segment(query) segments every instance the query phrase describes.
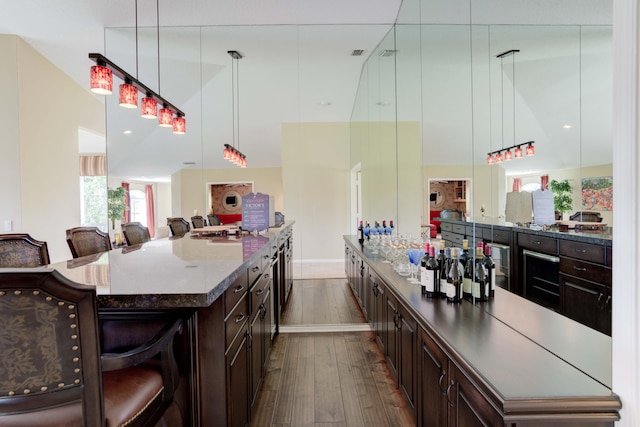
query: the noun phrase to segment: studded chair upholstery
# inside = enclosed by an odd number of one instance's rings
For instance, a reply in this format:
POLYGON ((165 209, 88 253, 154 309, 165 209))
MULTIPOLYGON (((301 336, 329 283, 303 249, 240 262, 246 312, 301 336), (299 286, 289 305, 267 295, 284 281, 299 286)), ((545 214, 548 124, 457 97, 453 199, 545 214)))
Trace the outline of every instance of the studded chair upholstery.
POLYGON ((209 225, 215 226, 216 225, 220 225, 220 219, 214 214, 208 214, 207 217, 208 217, 209 225))
POLYGON ((138 222, 129 222, 122 224, 122 229, 127 245, 131 246, 132 245, 144 243, 150 240, 150 236, 149 231, 147 227, 138 222))
POLYGON ((205 218, 201 216, 192 216, 191 218, 191 222, 193 226, 194 230, 196 228, 201 228, 206 227, 207 223, 205 218))
POLYGON ((76 258, 102 252, 108 251, 112 249, 110 239, 108 234, 103 232, 96 227, 77 227, 66 230, 66 238, 73 257, 76 258))
POLYGON ((190 231, 190 227, 188 222, 181 217, 174 217, 170 218, 167 218, 167 224, 171 231, 172 236, 183 236, 190 231))
POLYGON ((150 341, 123 354, 101 354, 95 288, 70 281, 54 270, 0 273, 0 348, 0 425, 5 427, 110 426, 153 426, 171 403, 178 382, 177 367, 173 354, 173 338, 182 328, 181 320, 171 321, 150 341), (158 354, 160 359, 149 360, 158 354))
POLYGON ((32 267, 36 267, 49 264, 50 262, 47 244, 46 242, 33 239, 29 234, 19 233, 13 234, 0 234, 0 268, 32 267))

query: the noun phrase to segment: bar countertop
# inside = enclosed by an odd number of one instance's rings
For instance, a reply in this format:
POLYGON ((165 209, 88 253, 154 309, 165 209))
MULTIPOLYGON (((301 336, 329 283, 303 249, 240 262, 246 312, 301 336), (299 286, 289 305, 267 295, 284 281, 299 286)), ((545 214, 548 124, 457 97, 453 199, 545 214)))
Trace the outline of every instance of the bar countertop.
POLYGON ((57 269, 63 276, 78 283, 96 286, 99 308, 131 308, 154 309, 189 308, 208 307, 250 266, 260 258, 263 249, 269 245, 278 244, 278 238, 290 229, 295 221, 286 221, 281 227, 271 228, 265 232, 255 235, 201 238, 188 234, 180 238, 164 238, 128 247, 117 248, 110 251, 51 264, 45 268, 57 269))
POLYGON ((344 236, 345 242, 359 255, 411 312, 421 326, 438 340, 446 351, 479 375, 478 381, 489 385, 504 413, 517 413, 535 409, 522 406, 523 399, 542 405, 559 398, 573 400, 562 404, 574 405, 577 411, 585 399, 606 412, 619 409, 619 399, 611 390, 611 338, 497 287, 495 298, 488 302, 473 304, 467 301, 456 304, 449 303, 444 299, 428 299, 421 294, 420 286, 411 284, 403 277, 399 276, 381 255, 371 253, 368 248, 359 244, 356 236, 344 236))

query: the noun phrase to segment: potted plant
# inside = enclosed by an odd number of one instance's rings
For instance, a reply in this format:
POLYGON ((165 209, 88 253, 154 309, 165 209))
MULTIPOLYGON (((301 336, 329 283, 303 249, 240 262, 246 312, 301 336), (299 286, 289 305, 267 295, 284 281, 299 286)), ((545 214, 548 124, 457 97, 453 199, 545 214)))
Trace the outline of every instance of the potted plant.
POLYGON ((122 221, 124 218, 124 213, 128 208, 125 202, 126 190, 122 187, 118 187, 114 189, 108 187, 108 218, 111 220, 112 230, 115 229, 115 221, 118 220, 122 221))
POLYGON ((550 190, 554 193, 554 208, 558 219, 562 219, 565 212, 570 212, 573 210, 572 187, 568 179, 560 181, 554 180, 549 181, 550 190))

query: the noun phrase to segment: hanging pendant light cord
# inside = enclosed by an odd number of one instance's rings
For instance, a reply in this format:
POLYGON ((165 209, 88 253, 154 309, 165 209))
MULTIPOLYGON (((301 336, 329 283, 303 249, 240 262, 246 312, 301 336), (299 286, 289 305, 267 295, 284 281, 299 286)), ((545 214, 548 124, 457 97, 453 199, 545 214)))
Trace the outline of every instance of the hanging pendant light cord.
POLYGON ((516 140, 516 132, 515 128, 516 122, 515 98, 516 77, 515 72, 515 52, 512 56, 512 69, 513 91, 513 101, 512 99, 513 107, 513 143, 515 146, 516 140))
POLYGON ((504 77, 504 72, 503 59, 502 57, 500 58, 501 64, 501 107, 502 111, 501 122, 501 148, 504 148, 504 81, 503 83, 504 77))
POLYGON ((138 56, 139 58, 138 49, 138 0, 135 0, 135 38, 136 66, 136 79, 138 79, 139 78, 138 73, 138 56))
POLYGON ((237 147, 239 151, 240 149, 240 109, 239 86, 239 75, 238 58, 236 58, 236 65, 235 69, 236 75, 236 86, 237 110, 237 147))
POLYGON ((233 56, 232 57, 232 94, 232 146, 236 147, 235 146, 236 138, 236 132, 235 103, 235 60, 233 56))
POLYGON ((160 44, 159 39, 160 35, 159 24, 159 0, 156 0, 156 8, 157 36, 157 47, 158 69, 158 94, 161 94, 160 85, 161 87, 160 80, 160 44))

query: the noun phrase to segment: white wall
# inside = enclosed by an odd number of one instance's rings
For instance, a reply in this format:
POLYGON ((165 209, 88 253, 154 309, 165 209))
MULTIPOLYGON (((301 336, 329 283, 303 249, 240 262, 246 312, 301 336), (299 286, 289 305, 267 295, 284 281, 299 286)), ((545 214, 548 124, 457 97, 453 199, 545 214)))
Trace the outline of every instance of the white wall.
POLYGON ((306 260, 344 260, 344 242, 342 236, 349 233, 350 185, 349 144, 350 126, 348 122, 332 123, 308 123, 282 124, 282 170, 284 209, 285 218, 295 220, 294 231, 294 258, 306 260))
POLYGON ((16 224, 12 232, 25 232, 37 239, 47 241, 52 263, 71 258, 65 235, 65 230, 80 225, 80 196, 78 128, 85 128, 104 135, 104 107, 98 98, 80 86, 19 38, 15 36, 0 36, 0 55, 3 59, 0 105, 4 134, 2 143, 3 153, 1 163, 2 174, 10 173, 9 177, 0 181, 0 193, 2 197, 1 220, 10 219, 16 224), (5 162, 10 162, 5 170, 5 162))

